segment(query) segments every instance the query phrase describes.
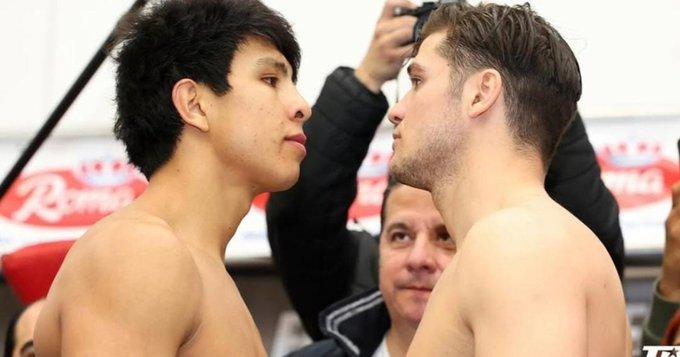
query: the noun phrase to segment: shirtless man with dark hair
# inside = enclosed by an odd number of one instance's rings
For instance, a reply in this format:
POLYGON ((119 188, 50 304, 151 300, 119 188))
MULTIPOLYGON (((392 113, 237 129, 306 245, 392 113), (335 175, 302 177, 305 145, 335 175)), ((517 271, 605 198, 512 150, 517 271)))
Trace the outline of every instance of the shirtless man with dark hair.
POLYGON ((124 142, 130 159, 149 179, 148 190, 129 206, 96 223, 71 249, 51 288, 37 326, 35 346, 39 356, 265 356, 265 351, 258 331, 232 279, 227 274, 224 266, 225 248, 258 193, 287 189, 297 181, 300 163, 306 154, 302 124, 310 115, 310 108, 294 86, 301 54, 288 22, 257 0, 169 0, 161 3, 132 21, 118 54, 117 91, 118 116, 114 133, 124 142))
POLYGON ((568 211, 552 200, 544 188, 546 171, 562 134, 575 115, 577 102, 581 94, 581 77, 577 61, 568 45, 554 29, 526 5, 513 7, 491 4, 477 6, 459 5, 441 6, 423 28, 423 38, 408 69, 413 87, 388 115, 395 125, 394 157, 390 167, 394 176, 404 184, 430 191, 451 235, 455 238, 458 251, 437 282, 408 354, 415 356, 630 356, 630 340, 623 291, 615 268, 605 248, 594 234, 568 211))

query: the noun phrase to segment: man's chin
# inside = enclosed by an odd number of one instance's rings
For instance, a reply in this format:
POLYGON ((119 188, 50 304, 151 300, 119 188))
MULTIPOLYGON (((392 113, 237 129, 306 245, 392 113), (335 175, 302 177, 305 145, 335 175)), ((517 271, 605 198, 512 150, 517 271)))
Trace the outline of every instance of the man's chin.
POLYGON ((405 175, 404 173, 403 166, 400 161, 399 162, 395 155, 390 162, 388 167, 390 176, 394 177, 398 182, 403 183, 402 180, 403 180, 405 175))
POLYGON ((404 317, 407 321, 417 327, 420 322, 421 321, 425 311, 425 307, 423 305, 422 307, 418 306, 412 306, 414 307, 410 307, 404 317))
POLYGON ((419 189, 425 190, 429 191, 429 185, 426 184, 422 177, 418 175, 420 169, 418 169, 413 165, 405 165, 400 162, 391 161, 389 168, 390 175, 398 182, 405 185, 419 189))
POLYGON ((432 291, 414 290, 408 290, 407 295, 403 297, 402 303, 406 311, 411 315, 417 316, 418 315, 422 315, 426 307, 428 301, 432 291))
POLYGON ((294 170, 290 169, 292 170, 273 172, 268 173, 263 176, 268 178, 267 182, 263 182, 264 192, 279 192, 287 190, 294 186, 297 182, 299 178, 299 167, 294 170))

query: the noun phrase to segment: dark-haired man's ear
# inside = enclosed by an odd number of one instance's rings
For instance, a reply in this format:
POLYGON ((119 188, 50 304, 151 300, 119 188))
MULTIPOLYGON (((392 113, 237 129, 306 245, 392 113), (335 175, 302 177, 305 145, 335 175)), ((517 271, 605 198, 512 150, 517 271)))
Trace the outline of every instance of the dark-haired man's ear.
POLYGON ((192 80, 186 78, 177 82, 173 88, 172 95, 172 100, 175 107, 179 114, 181 119, 185 124, 193 127, 203 132, 207 132, 209 130, 209 126, 206 114, 202 109, 199 100, 199 93, 198 84, 192 80))
POLYGON ((502 90, 502 80, 499 72, 493 69, 486 69, 471 76, 468 81, 469 86, 468 88, 467 99, 464 103, 469 117, 476 118, 486 113, 492 108, 499 98, 502 90))

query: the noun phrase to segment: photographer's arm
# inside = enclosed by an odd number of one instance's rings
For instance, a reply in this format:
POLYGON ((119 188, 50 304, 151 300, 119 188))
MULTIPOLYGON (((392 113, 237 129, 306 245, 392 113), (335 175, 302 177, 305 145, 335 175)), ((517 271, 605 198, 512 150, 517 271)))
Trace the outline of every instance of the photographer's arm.
POLYGON ((623 240, 618 216, 619 212, 618 206, 612 194, 605 186, 601 178, 601 170, 596 158, 594 150, 588 138, 583 121, 578 112, 576 117, 563 136, 548 170, 545 186, 552 198, 567 209, 592 230, 603 243, 610 255, 620 276, 623 276, 624 253, 623 240))

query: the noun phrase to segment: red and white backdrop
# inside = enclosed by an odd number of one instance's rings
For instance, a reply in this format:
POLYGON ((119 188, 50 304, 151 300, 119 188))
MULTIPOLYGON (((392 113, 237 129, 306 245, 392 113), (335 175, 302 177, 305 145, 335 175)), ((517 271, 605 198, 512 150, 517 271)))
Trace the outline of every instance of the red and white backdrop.
MULTIPOLYGON (((129 203, 145 190, 146 179, 125 163, 125 155, 122 146, 109 137, 53 138, 45 144, 0 204, 0 255, 37 242, 77 238, 96 221, 129 203)), ((603 179, 614 194, 621 208, 621 222, 628 251, 657 250, 662 249, 664 237, 663 224, 670 207, 670 186, 680 179, 676 142, 680 136, 680 117, 600 119, 585 122, 603 172, 603 179)), ((391 130, 381 126, 360 171, 358 196, 350 211, 349 226, 373 232, 379 231, 379 213, 391 149, 391 130)), ((265 194, 256 199, 227 250, 227 260, 244 260, 266 258, 270 253, 266 237, 264 210, 265 194)), ((5 140, 0 143, 0 172, 7 173, 23 146, 24 142, 5 140)))

